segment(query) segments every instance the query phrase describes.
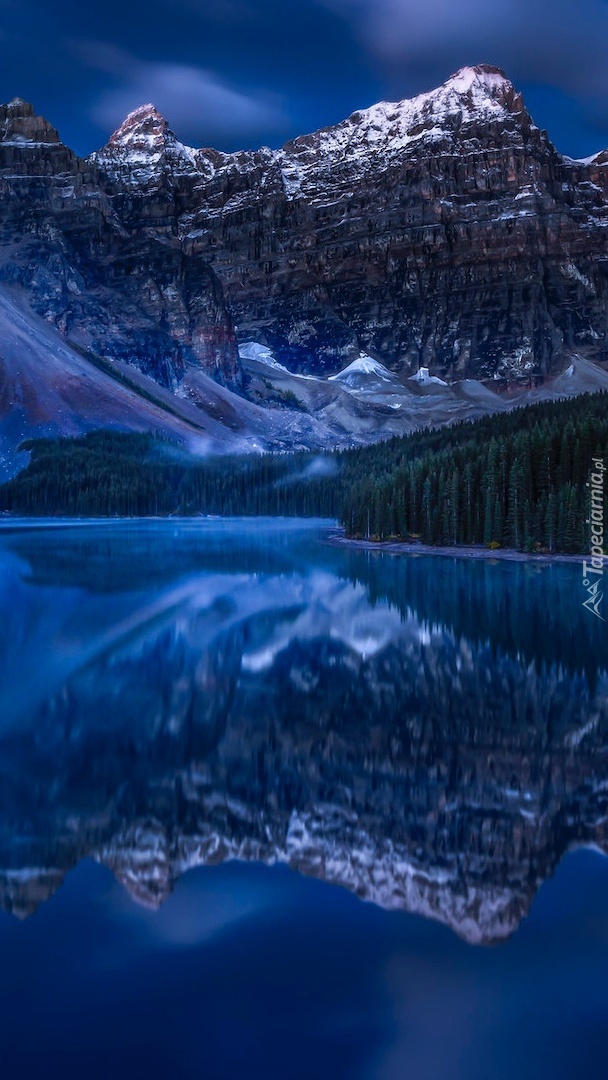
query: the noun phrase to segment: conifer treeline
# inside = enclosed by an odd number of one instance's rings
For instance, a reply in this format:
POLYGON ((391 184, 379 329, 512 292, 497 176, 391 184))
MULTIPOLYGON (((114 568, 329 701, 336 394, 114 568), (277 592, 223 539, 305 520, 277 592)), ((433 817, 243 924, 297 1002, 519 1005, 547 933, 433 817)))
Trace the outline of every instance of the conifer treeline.
POLYGON ((585 408, 544 408, 538 416, 532 408, 523 416, 512 416, 492 425, 484 421, 479 430, 465 430, 455 433, 453 444, 425 450, 420 455, 402 455, 385 467, 368 476, 351 495, 344 524, 351 535, 378 537, 417 535, 427 544, 494 544, 529 551, 539 548, 549 551, 576 552, 588 549, 589 492, 586 486, 594 457, 608 461, 608 402, 603 394, 598 401, 585 400, 585 408))
POLYGON ((413 536, 432 544, 493 544, 521 549, 574 552, 588 550, 588 478, 593 457, 608 461, 608 394, 599 394, 543 404, 332 455, 299 454, 187 459, 177 448, 152 436, 97 432, 74 440, 40 440, 30 444, 31 464, 11 482, 0 488, 0 509, 23 514, 96 516, 130 516, 156 514, 274 514, 339 517, 350 535, 382 539, 413 536))
POLYGON ((310 454, 218 456, 195 459, 170 442, 147 434, 125 434, 112 431, 97 431, 74 439, 34 440, 23 443, 23 448, 31 451, 30 463, 15 479, 0 487, 0 509, 19 514, 49 516, 109 516, 190 515, 194 514, 336 516, 337 499, 331 487, 305 475, 311 464, 310 454))

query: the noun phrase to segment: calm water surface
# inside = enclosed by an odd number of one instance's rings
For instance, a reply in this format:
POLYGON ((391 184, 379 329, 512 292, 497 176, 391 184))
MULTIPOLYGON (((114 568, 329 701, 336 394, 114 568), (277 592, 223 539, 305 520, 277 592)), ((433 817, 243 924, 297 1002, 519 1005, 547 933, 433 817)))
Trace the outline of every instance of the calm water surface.
POLYGON ((582 607, 581 566, 393 556, 331 547, 327 522, 231 521, 3 525, 0 531, 0 1053, 3 1077, 330 1078, 334 1080, 487 1080, 605 1076, 608 1066, 608 629, 582 607))

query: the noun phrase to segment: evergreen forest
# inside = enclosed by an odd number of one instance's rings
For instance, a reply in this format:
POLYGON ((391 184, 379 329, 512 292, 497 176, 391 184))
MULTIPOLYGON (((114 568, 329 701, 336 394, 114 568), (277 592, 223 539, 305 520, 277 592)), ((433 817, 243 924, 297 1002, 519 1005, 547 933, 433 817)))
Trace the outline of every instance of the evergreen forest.
POLYGON ((331 453, 303 453, 191 457, 178 446, 153 435, 98 431, 74 439, 36 440, 22 444, 30 454, 28 466, 0 488, 0 512, 41 516, 262 515, 320 516, 337 518, 351 537, 379 540, 415 539, 427 544, 506 546, 523 551, 578 552, 589 549, 589 478, 595 458, 608 462, 608 395, 603 393, 532 406, 439 429, 426 430, 370 446, 331 453))

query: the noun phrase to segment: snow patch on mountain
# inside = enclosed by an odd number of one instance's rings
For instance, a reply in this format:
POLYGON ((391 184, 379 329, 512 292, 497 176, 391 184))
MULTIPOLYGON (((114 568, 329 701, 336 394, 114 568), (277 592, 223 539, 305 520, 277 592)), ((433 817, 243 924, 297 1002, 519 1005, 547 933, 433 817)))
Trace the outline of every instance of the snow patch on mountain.
POLYGON ((317 382, 316 376, 302 373, 294 373, 277 361, 272 351, 269 347, 253 341, 240 345, 238 350, 241 360, 250 361, 255 363, 262 364, 271 369, 277 375, 281 373, 293 379, 317 382))
POLYGON ((178 141, 165 119, 152 104, 148 103, 129 113, 122 125, 114 132, 106 146, 91 156, 95 163, 112 173, 118 170, 123 178, 132 172, 134 186, 151 177, 166 160, 172 170, 194 172, 198 171, 196 150, 178 141))
MULTIPOLYGON (((461 68, 440 87, 412 98, 396 102, 381 102, 356 112, 339 124, 294 139, 279 150, 244 151, 225 153, 207 149, 195 150, 179 142, 166 121, 151 103, 133 111, 111 137, 107 146, 91 157, 111 174, 118 169, 122 177, 125 167, 152 167, 168 154, 205 178, 216 173, 247 173, 259 163, 276 170, 288 200, 299 198, 310 185, 317 186, 319 171, 337 161, 365 172, 368 166, 378 168, 378 158, 390 160, 420 146, 456 137, 464 125, 503 121, 507 124, 512 116, 525 113, 522 100, 502 71, 487 65, 461 68)), ((235 195, 236 204, 247 200, 247 192, 235 195)))
POLYGON ((335 375, 329 377, 328 382, 336 382, 349 389, 377 388, 378 384, 393 384, 399 381, 397 376, 386 368, 383 364, 362 352, 359 357, 335 375))
POLYGON ((239 355, 241 359, 250 360, 264 364, 278 371, 289 373, 288 369, 279 363, 275 358, 271 350, 266 346, 254 341, 250 341, 238 346, 239 355))
POLYGON ((583 158, 577 158, 573 159, 564 155, 567 160, 574 161, 586 166, 593 165, 608 165, 608 149, 605 149, 583 158))
POLYGON ((428 367, 421 367, 414 375, 410 377, 410 381, 412 381, 422 385, 427 384, 434 384, 444 386, 448 386, 447 382, 435 376, 431 376, 428 367))
POLYGON ((344 124, 354 126, 360 135, 370 141, 384 140, 388 136, 394 146, 405 146, 420 135, 437 136, 444 134, 455 118, 465 121, 473 117, 477 122, 482 118, 496 119, 506 116, 509 111, 507 99, 514 92, 511 82, 497 69, 482 67, 466 67, 460 70, 437 89, 395 103, 381 102, 352 116, 344 124))
POLYGON ((464 125, 504 121, 507 126, 513 116, 525 114, 523 101, 503 72, 488 65, 461 68, 440 87, 410 99, 394 102, 381 102, 352 114, 349 118, 335 126, 322 129, 312 135, 298 137, 277 153, 288 197, 298 197, 305 186, 308 170, 314 161, 316 170, 325 159, 362 165, 373 156, 375 169, 378 165, 378 155, 388 161, 418 147, 422 143, 429 144, 448 139, 453 140, 464 125))

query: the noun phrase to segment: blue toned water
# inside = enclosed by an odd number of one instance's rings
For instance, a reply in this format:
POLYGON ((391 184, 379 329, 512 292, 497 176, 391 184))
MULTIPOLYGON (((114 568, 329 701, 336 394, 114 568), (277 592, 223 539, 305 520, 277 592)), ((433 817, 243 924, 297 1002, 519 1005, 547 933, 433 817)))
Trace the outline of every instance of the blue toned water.
POLYGON ((608 1043, 608 836, 608 691, 606 627, 582 608, 580 565, 391 556, 331 546, 328 522, 232 521, 5 525, 0 531, 0 1034, 4 1076, 351 1078, 487 1078, 602 1076, 608 1043))

